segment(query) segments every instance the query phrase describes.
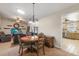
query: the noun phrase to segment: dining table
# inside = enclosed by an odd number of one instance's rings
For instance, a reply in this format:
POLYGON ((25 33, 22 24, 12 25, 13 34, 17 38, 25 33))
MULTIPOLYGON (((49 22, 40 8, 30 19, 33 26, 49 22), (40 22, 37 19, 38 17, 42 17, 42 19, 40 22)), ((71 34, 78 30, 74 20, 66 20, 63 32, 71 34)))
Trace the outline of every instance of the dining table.
POLYGON ((27 36, 21 37, 21 41, 24 42, 28 42, 29 41, 33 42, 38 40, 38 36, 34 35, 36 36, 27 36))
POLYGON ((30 42, 29 46, 30 44, 30 50, 28 50, 32 52, 34 50, 33 46, 36 41, 37 43, 39 39, 37 35, 33 35, 35 36, 27 36, 21 37, 21 42, 25 43, 30 42))

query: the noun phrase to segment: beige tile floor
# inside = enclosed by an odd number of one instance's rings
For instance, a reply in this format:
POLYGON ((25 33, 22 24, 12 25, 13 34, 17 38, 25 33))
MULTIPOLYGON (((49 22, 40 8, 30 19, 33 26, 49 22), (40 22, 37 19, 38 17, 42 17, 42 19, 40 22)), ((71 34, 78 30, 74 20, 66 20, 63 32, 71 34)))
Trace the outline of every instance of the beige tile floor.
MULTIPOLYGON (((20 46, 17 46, 11 47, 11 42, 7 42, 5 43, 0 43, 0 56, 18 56, 19 55, 18 52, 18 47, 20 46)), ((72 56, 74 54, 71 54, 67 52, 66 52, 63 50, 56 48, 51 48, 45 47, 45 56, 72 56)), ((25 56, 29 56, 34 55, 35 57, 36 53, 31 54, 27 53, 23 55, 25 56)), ((41 54, 39 55, 43 56, 42 52, 41 54)), ((43 50, 40 51, 41 53, 42 51, 43 50)))
POLYGON ((0 52, 4 51, 10 48, 11 46, 11 42, 6 42, 4 43, 0 43, 0 52))
MULTIPOLYGON (((45 47, 45 56, 74 56, 74 55, 64 51, 58 48, 51 48, 45 47)), ((14 46, 16 47, 9 48, 9 49, 4 51, 0 53, 0 56, 19 56, 18 51, 19 46, 14 46)), ((33 53, 29 52, 28 53, 24 52, 23 56, 37 56, 37 55, 34 51, 33 53)), ((44 56, 42 52, 42 48, 39 52, 39 56, 44 56)))
POLYGON ((72 53, 76 55, 79 55, 79 40, 69 39, 63 38, 63 41, 62 48, 66 51, 70 53, 72 53))

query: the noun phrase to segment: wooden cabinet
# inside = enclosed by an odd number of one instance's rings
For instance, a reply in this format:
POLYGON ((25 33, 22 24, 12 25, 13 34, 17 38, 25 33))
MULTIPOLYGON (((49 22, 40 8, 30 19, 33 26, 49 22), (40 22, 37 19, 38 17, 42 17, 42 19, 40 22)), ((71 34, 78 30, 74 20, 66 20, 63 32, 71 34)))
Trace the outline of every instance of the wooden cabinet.
POLYGON ((68 35, 66 37, 70 39, 79 39, 79 33, 73 32, 68 32, 68 35))

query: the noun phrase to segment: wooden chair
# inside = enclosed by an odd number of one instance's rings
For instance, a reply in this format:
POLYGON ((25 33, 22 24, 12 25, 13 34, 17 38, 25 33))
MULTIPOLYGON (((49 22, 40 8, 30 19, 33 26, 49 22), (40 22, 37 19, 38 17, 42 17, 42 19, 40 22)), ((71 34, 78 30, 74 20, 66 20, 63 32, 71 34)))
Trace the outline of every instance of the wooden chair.
POLYGON ((38 57, 39 55, 39 50, 42 49, 43 53, 44 56, 45 54, 45 39, 43 38, 39 38, 41 39, 37 39, 39 40, 35 42, 35 47, 32 47, 36 49, 37 55, 38 57))
POLYGON ((18 34, 19 46, 19 55, 22 56, 23 54, 23 50, 26 48, 30 47, 30 43, 29 45, 30 42, 23 42, 22 43, 21 38, 18 34))

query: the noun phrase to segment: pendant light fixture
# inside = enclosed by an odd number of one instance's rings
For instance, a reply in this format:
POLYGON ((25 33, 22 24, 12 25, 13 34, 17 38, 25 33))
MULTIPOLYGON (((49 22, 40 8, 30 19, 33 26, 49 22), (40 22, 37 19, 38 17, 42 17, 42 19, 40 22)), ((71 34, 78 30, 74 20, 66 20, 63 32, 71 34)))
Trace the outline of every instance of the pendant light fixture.
POLYGON ((32 17, 30 21, 28 22, 33 25, 35 20, 34 8, 35 6, 34 7, 35 3, 32 3, 33 11, 32 9, 33 14, 32 12, 32 17))
POLYGON ((38 22, 36 18, 35 17, 35 3, 32 3, 33 9, 32 17, 31 21, 28 22, 32 25, 29 27, 32 27, 32 32, 34 33, 38 33, 38 29, 37 24, 38 22))
POLYGON ((33 25, 38 23, 38 19, 35 18, 35 3, 32 3, 33 9, 32 17, 30 21, 28 22, 33 25))
POLYGON ((35 7, 35 3, 33 3, 33 22, 35 22, 35 13, 34 15, 35 7))

